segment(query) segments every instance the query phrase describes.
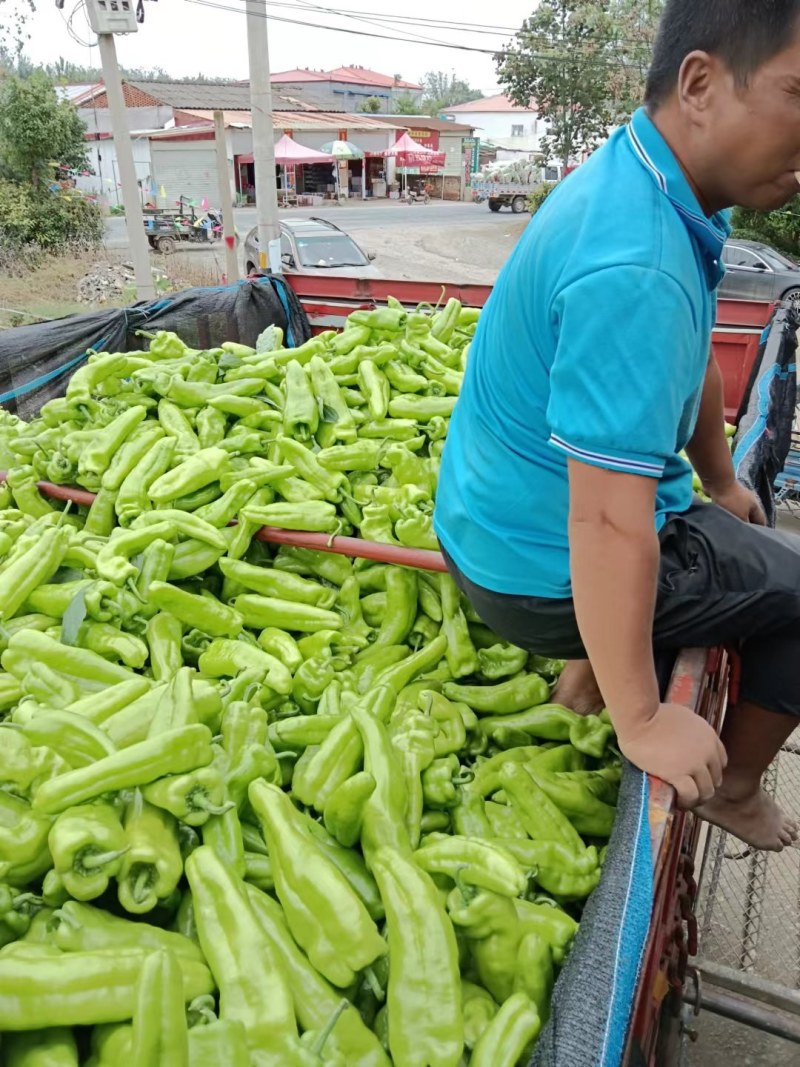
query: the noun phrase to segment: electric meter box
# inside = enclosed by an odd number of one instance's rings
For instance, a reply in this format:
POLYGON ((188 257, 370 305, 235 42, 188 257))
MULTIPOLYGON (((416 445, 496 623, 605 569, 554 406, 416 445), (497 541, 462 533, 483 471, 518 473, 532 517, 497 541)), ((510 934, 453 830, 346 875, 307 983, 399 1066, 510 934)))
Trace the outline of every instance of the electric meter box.
POLYGON ((86 0, 86 8, 91 28, 98 34, 123 34, 137 32, 138 28, 136 17, 135 0, 86 0))

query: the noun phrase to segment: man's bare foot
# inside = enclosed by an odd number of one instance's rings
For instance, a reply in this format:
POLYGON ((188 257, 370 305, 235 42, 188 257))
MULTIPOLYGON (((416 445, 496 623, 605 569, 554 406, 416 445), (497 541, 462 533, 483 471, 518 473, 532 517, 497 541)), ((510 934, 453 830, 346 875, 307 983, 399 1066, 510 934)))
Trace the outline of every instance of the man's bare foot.
POLYGON ((581 715, 597 714, 605 707, 604 702, 591 667, 588 660, 568 661, 557 683, 551 698, 552 702, 562 705, 581 715))
POLYGON ((784 812, 769 795, 761 789, 744 797, 735 799, 726 794, 724 784, 722 789, 709 801, 693 809, 696 815, 730 833, 755 848, 761 850, 779 852, 795 843, 798 836, 798 822, 784 812))

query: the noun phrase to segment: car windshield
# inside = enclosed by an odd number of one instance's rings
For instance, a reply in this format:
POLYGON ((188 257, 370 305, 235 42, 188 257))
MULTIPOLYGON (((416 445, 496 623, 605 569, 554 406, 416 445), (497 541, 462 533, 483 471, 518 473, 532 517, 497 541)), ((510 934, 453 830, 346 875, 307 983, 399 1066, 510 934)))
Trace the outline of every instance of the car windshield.
POLYGON ((767 262, 774 270, 797 270, 799 266, 785 255, 771 248, 759 248, 756 253, 761 258, 767 262))
POLYGON ((343 266, 365 266, 369 261, 350 238, 345 235, 327 235, 321 236, 296 236, 295 240, 301 265, 328 268, 335 268, 343 266))

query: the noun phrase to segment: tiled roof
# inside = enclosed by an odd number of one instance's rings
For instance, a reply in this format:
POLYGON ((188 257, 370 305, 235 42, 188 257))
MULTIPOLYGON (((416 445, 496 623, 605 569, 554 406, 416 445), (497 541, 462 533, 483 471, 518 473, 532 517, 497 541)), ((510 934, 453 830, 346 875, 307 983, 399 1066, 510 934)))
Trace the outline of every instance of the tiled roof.
POLYGON ((400 79, 396 81, 394 77, 379 73, 363 67, 355 66, 344 66, 330 71, 318 71, 307 69, 297 69, 271 74, 271 81, 275 84, 309 82, 336 82, 380 88, 393 88, 420 91, 423 86, 400 79))
POLYGON ((396 125, 408 130, 413 129, 427 129, 444 133, 459 133, 468 134, 473 130, 472 126, 427 116, 388 115, 384 117, 396 125))
MULTIPOLYGON (((273 113, 273 127, 277 130, 313 130, 383 131, 402 128, 389 120, 380 120, 366 114, 352 114, 336 112, 306 111, 299 112, 281 111, 273 113)), ((223 111, 225 126, 238 126, 248 128, 252 125, 251 113, 247 111, 223 111)), ((183 114, 195 120, 209 123, 213 123, 213 111, 198 109, 181 109, 183 114)), ((180 127, 176 127, 172 132, 180 131, 180 127)))
POLYGON ((475 100, 442 109, 445 113, 499 113, 512 112, 535 113, 535 102, 532 101, 530 106, 526 108, 515 104, 504 94, 499 94, 495 96, 475 100))

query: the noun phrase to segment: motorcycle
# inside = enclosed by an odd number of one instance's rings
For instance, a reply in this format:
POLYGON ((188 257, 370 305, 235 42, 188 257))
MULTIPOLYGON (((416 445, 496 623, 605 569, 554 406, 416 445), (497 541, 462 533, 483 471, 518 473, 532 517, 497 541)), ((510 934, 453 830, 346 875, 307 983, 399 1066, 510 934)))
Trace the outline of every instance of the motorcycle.
POLYGON ((426 204, 430 202, 430 195, 427 187, 421 188, 417 186, 415 187, 409 187, 406 192, 406 203, 409 204, 421 203, 426 204))

